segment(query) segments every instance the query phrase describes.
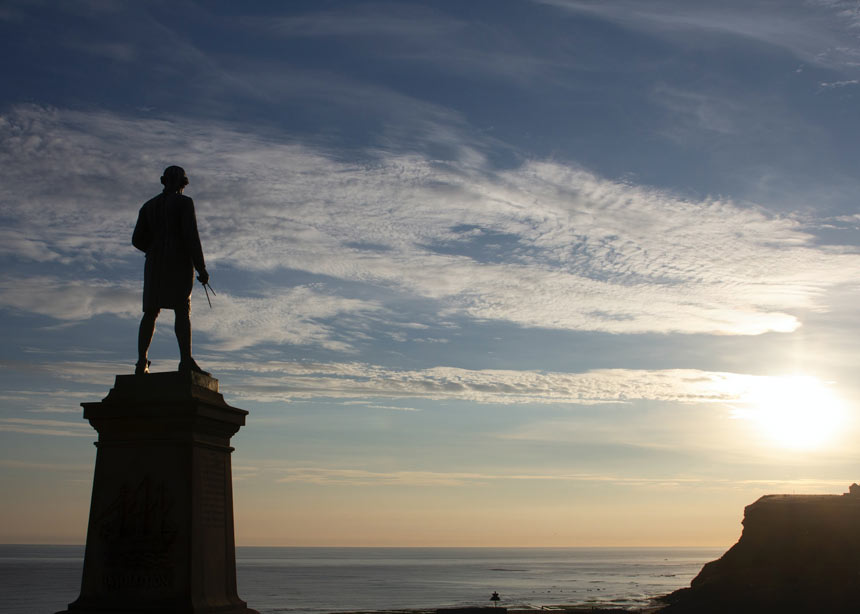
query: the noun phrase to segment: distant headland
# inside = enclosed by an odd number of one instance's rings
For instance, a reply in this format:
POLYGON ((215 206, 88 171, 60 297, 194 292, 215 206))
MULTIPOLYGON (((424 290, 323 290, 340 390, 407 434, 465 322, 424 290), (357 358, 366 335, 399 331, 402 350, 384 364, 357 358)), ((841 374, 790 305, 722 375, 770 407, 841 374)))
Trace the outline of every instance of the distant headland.
POLYGON ((688 588, 680 589, 662 599, 668 605, 660 610, 661 614, 762 613, 808 613, 857 611, 860 601, 860 486, 852 483, 847 494, 839 495, 765 495, 745 508, 742 534, 738 542, 719 559, 706 564, 688 588))

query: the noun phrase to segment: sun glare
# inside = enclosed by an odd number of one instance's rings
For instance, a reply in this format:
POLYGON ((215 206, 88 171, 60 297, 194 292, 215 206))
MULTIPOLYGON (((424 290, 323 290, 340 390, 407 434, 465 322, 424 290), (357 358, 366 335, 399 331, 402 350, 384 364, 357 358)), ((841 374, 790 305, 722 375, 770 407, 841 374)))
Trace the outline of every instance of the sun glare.
POLYGON ((813 376, 788 376, 767 378, 750 391, 746 399, 747 403, 744 414, 758 425, 762 433, 777 446, 799 450, 814 450, 832 443, 847 424, 847 415, 842 402, 828 385, 813 376))

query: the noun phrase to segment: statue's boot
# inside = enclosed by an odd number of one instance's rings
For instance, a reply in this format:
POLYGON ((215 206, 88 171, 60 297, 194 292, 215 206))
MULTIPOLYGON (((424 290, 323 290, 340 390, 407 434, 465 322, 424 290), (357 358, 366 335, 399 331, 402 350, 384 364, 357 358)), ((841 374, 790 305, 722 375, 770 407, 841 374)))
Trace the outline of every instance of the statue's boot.
POLYGON ((189 356, 189 357, 181 360, 179 364, 178 370, 181 372, 194 372, 211 377, 211 373, 205 371, 198 365, 194 359, 189 356))
POLYGON ((180 372, 193 372, 208 376, 212 376, 209 372, 203 371, 192 357, 191 352, 191 328, 189 312, 187 311, 176 310, 175 323, 175 333, 179 347, 180 357, 180 362, 178 368, 180 372))
POLYGON ((138 360, 135 367, 135 375, 141 375, 149 373, 149 366, 151 365, 151 361, 147 360, 146 357, 138 360))

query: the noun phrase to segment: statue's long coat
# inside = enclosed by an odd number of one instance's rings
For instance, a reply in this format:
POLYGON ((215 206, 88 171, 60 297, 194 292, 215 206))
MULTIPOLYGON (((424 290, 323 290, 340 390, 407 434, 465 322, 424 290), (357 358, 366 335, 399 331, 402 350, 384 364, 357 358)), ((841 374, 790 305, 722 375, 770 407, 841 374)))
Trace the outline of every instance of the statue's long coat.
POLYGON ((194 280, 194 269, 204 271, 205 264, 198 232, 193 200, 178 193, 162 194, 149 200, 141 207, 132 238, 133 245, 146 253, 144 276, 143 311, 150 311, 161 308, 185 309, 189 302, 194 280))

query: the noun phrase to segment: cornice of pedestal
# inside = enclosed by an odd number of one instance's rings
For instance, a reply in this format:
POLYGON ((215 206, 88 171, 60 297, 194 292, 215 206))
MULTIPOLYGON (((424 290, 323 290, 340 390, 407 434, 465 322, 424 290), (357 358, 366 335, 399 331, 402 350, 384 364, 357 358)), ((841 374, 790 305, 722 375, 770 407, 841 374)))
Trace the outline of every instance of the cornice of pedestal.
POLYGON ((198 433, 230 438, 244 424, 248 411, 227 405, 219 391, 218 380, 202 374, 176 371, 155 373, 143 375, 117 375, 114 386, 102 401, 83 403, 84 416, 101 435, 124 434, 135 436, 146 436, 156 434, 198 433))

